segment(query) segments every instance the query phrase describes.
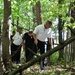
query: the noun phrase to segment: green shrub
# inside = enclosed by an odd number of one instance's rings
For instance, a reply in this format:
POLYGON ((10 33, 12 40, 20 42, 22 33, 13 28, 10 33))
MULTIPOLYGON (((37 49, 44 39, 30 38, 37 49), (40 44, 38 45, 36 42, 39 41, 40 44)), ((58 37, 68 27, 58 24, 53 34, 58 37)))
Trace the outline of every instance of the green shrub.
POLYGON ((55 62, 57 61, 59 56, 59 52, 57 52, 53 53, 50 57, 50 61, 54 63, 55 62))

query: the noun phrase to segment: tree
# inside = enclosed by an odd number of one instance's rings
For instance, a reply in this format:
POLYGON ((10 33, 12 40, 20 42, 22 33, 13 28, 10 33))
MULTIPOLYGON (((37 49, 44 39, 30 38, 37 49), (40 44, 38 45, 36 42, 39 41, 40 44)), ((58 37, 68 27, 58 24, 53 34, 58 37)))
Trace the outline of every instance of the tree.
MULTIPOLYGON (((59 10, 58 21, 58 26, 59 38, 59 44, 62 44, 63 39, 62 36, 63 25, 64 25, 62 18, 62 15, 60 11, 62 8, 63 0, 60 0, 58 1, 59 5, 59 9, 58 12, 59 10)), ((63 50, 62 48, 59 52, 59 59, 62 59, 63 57, 64 48, 63 50)))
POLYGON ((0 22, 0 46, 1 44, 1 20, 0 22))
POLYGON ((41 5, 39 0, 36 4, 36 19, 37 25, 42 24, 41 13, 41 5))
POLYGON ((6 70, 10 70, 11 68, 11 63, 9 49, 9 29, 11 17, 11 0, 4 0, 4 19, 3 24, 3 28, 2 32, 3 30, 2 35, 2 55, 4 66, 6 70))
MULTIPOLYGON (((71 10, 70 8, 71 12, 71 23, 73 24, 74 23, 75 25, 75 1, 73 2, 71 2, 71 10)), ((72 52, 72 61, 75 61, 75 40, 72 44, 72 49, 73 47, 72 52)), ((73 33, 71 33, 73 37, 74 36, 75 36, 73 33)), ((75 31, 75 28, 72 29, 75 31)))

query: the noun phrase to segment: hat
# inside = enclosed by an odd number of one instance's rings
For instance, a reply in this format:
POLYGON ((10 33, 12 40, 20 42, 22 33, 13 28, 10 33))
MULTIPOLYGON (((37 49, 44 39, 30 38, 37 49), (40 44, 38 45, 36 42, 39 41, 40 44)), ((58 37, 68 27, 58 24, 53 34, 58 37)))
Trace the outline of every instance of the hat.
POLYGON ((33 31, 31 30, 29 30, 29 33, 33 33, 33 31))

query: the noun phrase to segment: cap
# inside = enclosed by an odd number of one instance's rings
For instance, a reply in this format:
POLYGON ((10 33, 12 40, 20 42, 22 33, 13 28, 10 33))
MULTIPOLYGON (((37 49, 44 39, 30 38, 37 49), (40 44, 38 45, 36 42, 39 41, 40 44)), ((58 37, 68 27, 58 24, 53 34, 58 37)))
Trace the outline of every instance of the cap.
POLYGON ((33 33, 33 31, 31 30, 29 30, 29 33, 33 33))

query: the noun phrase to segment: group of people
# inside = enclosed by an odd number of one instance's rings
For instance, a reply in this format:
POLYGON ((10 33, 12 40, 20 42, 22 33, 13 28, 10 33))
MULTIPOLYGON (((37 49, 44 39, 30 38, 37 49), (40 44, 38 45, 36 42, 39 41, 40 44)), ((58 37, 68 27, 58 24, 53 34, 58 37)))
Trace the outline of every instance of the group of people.
MULTIPOLYGON (((18 28, 16 33, 14 32, 12 33, 14 33, 12 37, 11 35, 11 41, 12 39, 11 44, 11 52, 12 62, 14 62, 19 63, 20 61, 20 55, 22 45, 25 52, 26 62, 30 61, 33 57, 35 55, 29 50, 31 50, 36 53, 39 52, 36 50, 39 50, 40 54, 42 54, 46 52, 47 50, 48 43, 47 45, 48 41, 50 45, 50 48, 52 48, 52 39, 51 30, 52 22, 48 20, 48 22, 47 20, 45 24, 37 25, 39 26, 35 27, 34 31, 29 31, 23 34, 25 35, 22 35, 22 28, 18 28)), ((42 62, 41 70, 44 70, 46 65, 46 62, 44 57, 42 61, 41 64, 42 62)))

